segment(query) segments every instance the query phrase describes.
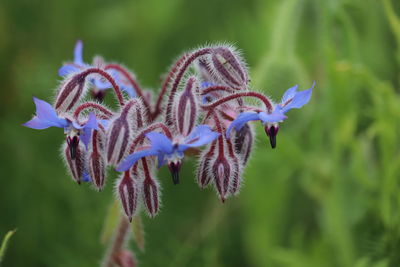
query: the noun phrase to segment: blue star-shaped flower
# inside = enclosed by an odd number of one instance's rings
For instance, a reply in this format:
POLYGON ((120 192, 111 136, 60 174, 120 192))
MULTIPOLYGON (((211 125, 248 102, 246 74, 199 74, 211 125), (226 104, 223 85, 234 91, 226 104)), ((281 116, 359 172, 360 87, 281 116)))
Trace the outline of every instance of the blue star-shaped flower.
POLYGON ((173 143, 166 135, 156 132, 151 132, 146 134, 146 137, 150 140, 151 144, 149 149, 139 151, 129 155, 125 159, 122 163, 120 163, 116 170, 119 171, 126 171, 140 159, 147 156, 158 156, 158 168, 167 163, 172 174, 174 183, 177 184, 179 181, 178 173, 181 165, 181 161, 184 155, 184 151, 190 148, 199 147, 207 144, 216 139, 219 135, 219 133, 212 131, 208 125, 199 125, 193 129, 193 131, 179 143, 173 143))
POLYGON ((312 94, 312 90, 315 84, 310 89, 298 92, 298 85, 290 88, 285 92, 282 98, 280 103, 275 105, 273 111, 269 113, 261 111, 262 112, 246 112, 240 113, 236 119, 231 123, 226 132, 227 139, 228 139, 233 128, 235 128, 238 132, 248 121, 261 121, 265 127, 265 130, 270 139, 270 142, 273 149, 276 145, 276 136, 279 129, 278 123, 284 121, 287 117, 285 113, 294 108, 300 108, 309 102, 312 94))
POLYGON ((98 123, 96 117, 94 113, 90 113, 88 119, 86 123, 82 125, 76 122, 59 116, 53 106, 46 102, 35 97, 32 98, 36 106, 36 115, 29 121, 22 125, 30 128, 39 130, 46 129, 50 127, 54 127, 63 128, 65 133, 71 132, 73 129, 80 133, 80 138, 87 148, 90 139, 92 129, 97 129, 98 123))

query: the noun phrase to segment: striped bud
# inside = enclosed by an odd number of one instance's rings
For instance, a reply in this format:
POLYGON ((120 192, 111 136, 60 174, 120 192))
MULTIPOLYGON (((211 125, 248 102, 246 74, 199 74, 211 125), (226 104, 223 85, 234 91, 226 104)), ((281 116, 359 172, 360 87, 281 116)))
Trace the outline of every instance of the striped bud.
POLYGON ((113 254, 114 263, 115 261, 116 266, 121 267, 133 267, 137 266, 137 261, 135 257, 131 251, 124 249, 115 254, 114 256, 113 254))
POLYGON ((129 149, 129 140, 134 130, 138 127, 143 125, 143 118, 142 116, 143 110, 140 109, 141 105, 140 100, 136 99, 132 99, 124 105, 122 109, 120 114, 112 121, 108 129, 107 134, 107 143, 106 147, 107 155, 107 159, 108 163, 112 165, 117 166, 121 160, 127 153, 129 149))
POLYGON ((150 162, 145 159, 142 159, 144 179, 142 185, 142 192, 143 202, 145 206, 147 212, 150 217, 153 217, 158 213, 160 200, 159 199, 160 192, 160 188, 157 180, 153 176, 148 166, 148 162, 150 162))
POLYGON ((195 92, 198 91, 198 83, 196 77, 191 77, 187 80, 184 91, 177 96, 177 101, 173 104, 175 104, 174 111, 175 111, 174 118, 175 118, 174 122, 177 130, 181 135, 186 136, 190 134, 194 127, 196 122, 197 116, 197 105, 195 96, 195 92))
POLYGON ((217 141, 216 147, 218 148, 218 154, 212 159, 210 163, 211 169, 211 175, 214 182, 215 187, 219 195, 222 202, 231 194, 235 194, 239 191, 241 183, 241 168, 239 160, 234 152, 234 148, 231 141, 221 136, 217 141))
POLYGON ((220 47, 214 47, 211 57, 211 61, 213 72, 219 79, 229 86, 236 88, 246 88, 248 83, 248 77, 247 70, 244 63, 242 58, 239 56, 238 52, 231 47, 222 46, 220 47))
POLYGON ((211 168, 211 161, 214 156, 217 153, 216 148, 216 141, 214 141, 205 151, 200 157, 200 163, 198 167, 197 174, 197 181, 199 185, 202 189, 206 188, 209 184, 212 178, 210 170, 211 168))
POLYGON ((118 194, 120 198, 123 209, 129 220, 132 221, 132 217, 133 217, 137 208, 138 198, 138 191, 137 180, 132 178, 129 171, 127 171, 122 174, 122 176, 117 183, 117 188, 118 194))
POLYGON ((86 75, 85 71, 82 71, 66 78, 66 79, 61 85, 58 91, 54 105, 57 112, 67 112, 69 111, 78 104, 80 99, 83 98, 87 90, 86 75))
POLYGON ((88 170, 90 175, 92 179, 93 184, 97 190, 101 191, 104 186, 106 173, 105 149, 105 144, 106 140, 104 131, 100 129, 101 130, 93 130, 91 137, 91 140, 89 144, 88 155, 88 170))
POLYGON ((86 151, 84 145, 80 142, 78 141, 76 146, 72 150, 66 141, 62 147, 62 155, 70 174, 73 179, 74 180, 79 184, 81 183, 83 174, 85 167, 85 155, 86 151))
POLYGON ((246 165, 250 156, 253 147, 255 134, 250 124, 246 124, 238 131, 233 131, 233 132, 231 140, 233 140, 234 144, 234 150, 240 159, 243 165, 246 165))

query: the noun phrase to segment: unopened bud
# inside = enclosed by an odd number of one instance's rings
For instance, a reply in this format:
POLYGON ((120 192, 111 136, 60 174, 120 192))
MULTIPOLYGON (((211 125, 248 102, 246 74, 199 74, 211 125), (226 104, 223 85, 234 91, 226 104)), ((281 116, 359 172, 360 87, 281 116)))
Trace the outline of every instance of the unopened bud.
MULTIPOLYGON (((85 166, 85 148, 81 141, 80 143, 79 140, 76 144, 75 140, 74 143, 73 149, 67 144, 70 142, 66 141, 62 147, 62 154, 67 166, 72 178, 79 184, 81 183, 84 170, 85 166)), ((73 140, 74 140, 74 136, 72 139, 73 140)))
POLYGON ((148 176, 144 179, 143 184, 143 202, 150 217, 153 217, 158 213, 159 209, 159 187, 158 182, 154 179, 148 176))
POLYGON ((213 73, 218 76, 219 79, 229 86, 236 88, 246 88, 248 83, 248 77, 247 70, 244 63, 242 59, 234 49, 230 47, 223 46, 219 47, 214 47, 211 58, 212 61, 213 73))
POLYGON ((67 77, 65 81, 61 85, 58 91, 57 96, 55 102, 55 109, 59 112, 67 112, 71 110, 79 101, 84 96, 87 89, 86 76, 84 71, 77 73, 67 77))
POLYGON ((175 122, 177 130, 181 135, 186 136, 190 134, 194 127, 196 122, 197 116, 197 106, 196 99, 194 94, 198 89, 198 83, 196 77, 190 77, 186 83, 185 88, 181 94, 177 95, 177 101, 173 104, 175 104, 174 110, 175 110, 174 118, 175 116, 175 122))
POLYGON ((206 188, 209 184, 212 178, 211 171, 211 161, 214 156, 217 153, 216 148, 216 141, 214 141, 207 149, 205 153, 203 153, 200 157, 200 163, 198 167, 197 174, 197 181, 199 185, 202 189, 206 188))
POLYGON ((234 131, 234 133, 232 136, 231 140, 233 140, 235 148, 235 152, 239 157, 241 159, 243 166, 247 163, 253 147, 254 141, 254 136, 255 134, 253 130, 249 124, 245 124, 239 131, 234 131))
POLYGON ((137 263, 136 259, 133 254, 133 253, 125 249, 118 252, 118 253, 113 256, 115 264, 120 267, 136 267, 136 263, 137 263))
POLYGON ((93 184, 99 191, 103 188, 105 181, 106 172, 105 149, 105 133, 101 130, 93 130, 90 143, 89 142, 88 165, 88 170, 93 182, 93 184))
POLYGON ((125 213, 131 222, 133 216, 134 216, 137 207, 138 191, 138 187, 135 180, 130 176, 130 173, 131 172, 127 171, 122 174, 122 178, 118 181, 117 186, 118 193, 125 213))
POLYGON ((143 121, 141 115, 139 115, 140 111, 139 107, 141 106, 139 101, 136 99, 132 99, 124 105, 119 116, 114 119, 108 129, 107 134, 107 158, 108 162, 112 165, 117 166, 122 159, 127 153, 129 149, 129 142, 130 136, 135 128, 136 127, 143 124, 143 121))

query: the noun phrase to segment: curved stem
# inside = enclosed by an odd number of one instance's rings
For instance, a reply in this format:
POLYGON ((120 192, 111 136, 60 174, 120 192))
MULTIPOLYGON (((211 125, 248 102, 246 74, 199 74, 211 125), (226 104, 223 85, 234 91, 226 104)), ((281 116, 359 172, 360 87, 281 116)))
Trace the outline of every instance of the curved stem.
POLYGON ((179 68, 187 57, 189 55, 186 53, 180 57, 174 64, 171 69, 171 70, 168 74, 161 88, 161 90, 155 106, 155 109, 152 115, 152 119, 154 119, 158 116, 161 111, 161 106, 162 100, 172 79, 179 68))
POLYGON ((118 101, 120 106, 124 105, 124 99, 122 94, 120 88, 112 76, 105 71, 99 68, 89 68, 77 75, 82 75, 82 78, 86 78, 89 74, 96 73, 100 75, 105 78, 108 82, 110 82, 113 88, 116 95, 118 101))
POLYGON ((222 91, 230 93, 234 91, 236 91, 236 89, 226 86, 219 85, 215 86, 212 86, 205 89, 201 91, 200 95, 204 95, 213 92, 218 91, 222 91))
POLYGON ((97 110, 101 112, 108 118, 112 116, 113 114, 112 112, 103 106, 99 104, 92 102, 86 102, 77 107, 73 114, 73 116, 76 120, 82 112, 87 109, 93 109, 97 110))
POLYGON ((240 93, 236 93, 220 99, 213 103, 209 105, 203 105, 202 108, 207 110, 210 109, 214 108, 224 103, 238 98, 245 97, 253 97, 258 99, 262 101, 266 108, 269 112, 272 112, 273 108, 271 101, 265 96, 262 94, 255 92, 244 92, 240 93))
POLYGON ((179 68, 179 72, 177 74, 175 78, 172 86, 170 90, 169 95, 166 112, 166 117, 165 121, 169 124, 171 123, 171 113, 174 94, 176 93, 177 89, 182 78, 184 74, 190 65, 192 63, 199 57, 207 54, 211 52, 211 48, 204 48, 192 53, 184 62, 181 68, 179 68))
POLYGON ((109 64, 105 66, 105 69, 113 69, 121 73, 131 84, 135 90, 136 94, 141 98, 142 98, 144 104, 147 109, 150 110, 150 105, 145 98, 142 90, 138 83, 134 78, 132 74, 125 68, 122 66, 118 64, 112 63, 114 64, 109 64))
POLYGON ((104 267, 111 267, 115 266, 115 257, 123 248, 129 236, 129 233, 130 225, 127 218, 122 214, 120 216, 120 220, 119 224, 116 229, 115 235, 113 240, 109 247, 104 260, 103 261, 101 266, 104 267))

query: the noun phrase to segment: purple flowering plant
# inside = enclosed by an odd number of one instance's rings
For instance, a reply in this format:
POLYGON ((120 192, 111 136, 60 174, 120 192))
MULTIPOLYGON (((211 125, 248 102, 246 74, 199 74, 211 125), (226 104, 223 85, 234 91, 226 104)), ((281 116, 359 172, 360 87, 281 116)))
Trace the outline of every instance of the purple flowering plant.
POLYGON ((36 108, 36 115, 23 126, 40 130, 52 127, 63 128, 66 139, 61 150, 62 156, 72 177, 77 183, 86 182, 91 183, 99 191, 104 187, 109 166, 121 173, 115 187, 123 210, 129 220, 143 207, 149 216, 153 217, 159 212, 160 202, 160 188, 158 179, 155 174, 157 169, 167 165, 171 173, 173 184, 179 184, 179 173, 185 158, 196 154, 198 159, 197 182, 202 189, 212 184, 222 202, 239 192, 242 182, 242 174, 253 149, 255 136, 251 121, 260 121, 264 127, 272 148, 276 148, 276 138, 280 123, 287 119, 286 113, 291 109, 300 108, 309 102, 313 88, 299 92, 297 85, 287 90, 278 104, 262 93, 251 90, 247 66, 240 53, 230 45, 212 45, 184 53, 172 66, 161 86, 156 98, 151 91, 142 89, 133 73, 120 64, 107 62, 99 57, 95 57, 92 64, 85 63, 82 56, 83 44, 78 40, 74 52, 74 61, 66 63, 58 70, 63 80, 57 90, 54 102, 51 104, 37 98, 33 98, 36 108), (112 90, 118 102, 118 108, 114 111, 102 103, 107 92, 112 90), (248 98, 257 100, 258 104, 248 104, 248 98))

